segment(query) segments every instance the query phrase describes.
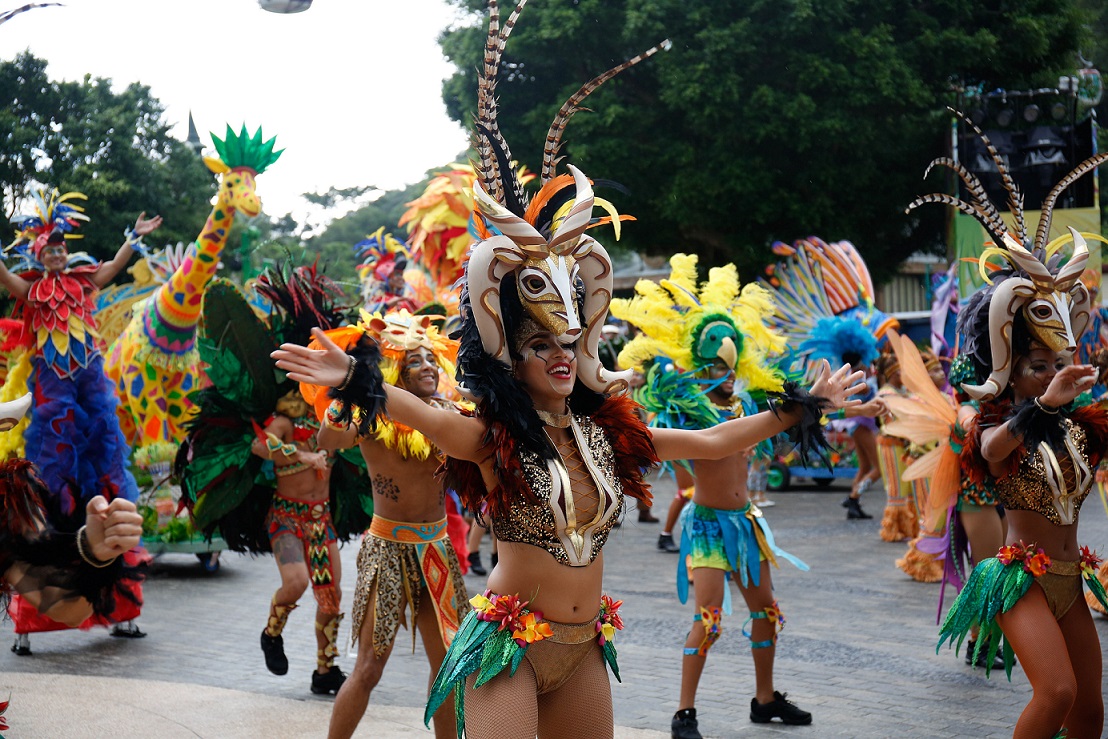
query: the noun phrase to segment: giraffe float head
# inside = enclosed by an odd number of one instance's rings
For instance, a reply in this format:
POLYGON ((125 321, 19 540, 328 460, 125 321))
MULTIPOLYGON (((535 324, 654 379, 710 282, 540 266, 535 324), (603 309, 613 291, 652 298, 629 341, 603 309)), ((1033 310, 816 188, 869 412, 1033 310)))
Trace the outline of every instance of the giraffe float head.
POLYGON ((279 158, 283 150, 274 151, 275 137, 264 141, 260 126, 253 135, 248 134, 245 124, 237 134, 228 124, 225 136, 222 140, 212 134, 213 143, 220 158, 204 157, 208 169, 222 178, 218 195, 219 203, 229 210, 238 211, 251 218, 261 213, 261 202, 255 191, 255 177, 263 172, 279 158))

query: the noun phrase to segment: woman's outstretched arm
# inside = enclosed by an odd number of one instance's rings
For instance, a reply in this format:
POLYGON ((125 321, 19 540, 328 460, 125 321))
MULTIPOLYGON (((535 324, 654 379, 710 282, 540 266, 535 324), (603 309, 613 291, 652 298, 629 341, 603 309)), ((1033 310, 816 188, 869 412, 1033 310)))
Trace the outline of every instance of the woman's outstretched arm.
MULTIPOLYGON (((448 456, 478 463, 488 455, 481 453, 486 426, 483 421, 452 411, 432 406, 405 390, 385 383, 386 405, 387 413, 393 420, 420 431, 448 456)), ((328 387, 338 387, 346 380, 351 364, 355 360, 328 338, 321 329, 315 328, 312 333, 322 348, 316 349, 285 343, 272 355, 278 367, 286 371, 291 380, 328 387)))
MULTIPOLYGON (((722 459, 784 431, 801 421, 803 411, 794 404, 787 403, 775 412, 767 411, 751 416, 732 420, 704 430, 651 429, 655 449, 659 458, 663 460, 695 459, 722 459)), ((850 373, 850 365, 845 365, 832 373, 825 359, 821 365, 815 382, 811 388, 811 395, 824 399, 830 409, 855 406, 860 402, 849 398, 865 389, 863 372, 850 373)))

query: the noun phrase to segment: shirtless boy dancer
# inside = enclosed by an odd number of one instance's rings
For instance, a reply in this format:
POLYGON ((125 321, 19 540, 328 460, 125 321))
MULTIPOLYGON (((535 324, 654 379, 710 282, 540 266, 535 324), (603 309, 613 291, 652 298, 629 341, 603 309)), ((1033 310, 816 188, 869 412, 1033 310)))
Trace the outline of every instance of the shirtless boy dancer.
MULTIPOLYGON (((694 460, 695 491, 692 500, 681 513, 682 540, 677 582, 679 596, 684 603, 688 593, 687 554, 690 558, 696 610, 684 650, 679 708, 672 721, 671 731, 673 739, 700 739, 696 717, 695 696, 708 651, 721 634, 726 601, 728 579, 735 578, 749 612, 749 617, 741 632, 750 638, 756 678, 756 693, 751 702, 750 719, 757 723, 766 723, 777 717, 787 724, 810 725, 812 717, 774 690, 773 667, 777 634, 785 620, 773 596, 769 565, 776 557, 785 558, 804 571, 808 566, 774 546, 759 510, 749 502, 746 484, 748 456, 741 452, 720 460, 694 460)), ((732 410, 735 373, 723 360, 716 360, 709 369, 709 399, 729 418, 732 410)))

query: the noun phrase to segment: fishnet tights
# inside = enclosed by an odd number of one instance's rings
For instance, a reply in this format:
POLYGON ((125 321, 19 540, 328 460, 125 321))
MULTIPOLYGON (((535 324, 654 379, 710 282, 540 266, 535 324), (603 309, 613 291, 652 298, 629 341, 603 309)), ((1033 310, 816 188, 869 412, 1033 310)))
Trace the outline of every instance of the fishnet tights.
POLYGON ((592 521, 598 512, 600 500, 597 488, 574 442, 571 440, 564 443, 555 443, 557 450, 567 470, 571 483, 571 492, 575 508, 577 524, 579 528, 592 521))
POLYGON ((526 657, 513 677, 507 669, 478 689, 473 689, 474 675, 467 682, 465 697, 465 728, 468 739, 563 739, 610 739, 615 732, 610 683, 600 648, 592 648, 586 653, 577 670, 562 686, 539 696, 534 668, 526 657))
POLYGON ((1089 611, 1079 599, 1060 621, 1055 621, 1041 588, 1034 584, 1010 611, 998 616, 998 622, 1012 646, 1033 689, 1033 695, 1016 724, 1013 739, 1052 737, 1063 727, 1067 728, 1070 739, 1092 739, 1101 736, 1103 725, 1103 698, 1101 694, 1102 658, 1098 636, 1089 611))

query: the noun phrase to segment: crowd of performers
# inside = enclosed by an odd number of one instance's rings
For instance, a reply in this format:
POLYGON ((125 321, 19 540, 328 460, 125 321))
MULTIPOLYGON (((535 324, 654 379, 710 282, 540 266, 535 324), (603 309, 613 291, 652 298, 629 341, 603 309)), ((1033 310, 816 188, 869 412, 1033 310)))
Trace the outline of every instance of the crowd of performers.
POLYGON ((774 598, 771 566, 809 567, 778 544, 765 517, 767 466, 786 445, 813 464, 828 458, 827 426, 852 437, 858 470, 842 503, 849 521, 870 519, 876 487, 886 488, 879 538, 907 547, 895 564, 916 581, 949 583, 959 591, 939 632, 985 672, 1022 666, 1034 691, 1015 727, 1016 737, 1096 737, 1104 730, 1100 648, 1090 608, 1108 610, 1099 558, 1077 539, 1077 518, 1108 444, 1108 416, 1087 391, 1103 380, 1078 350, 1094 309, 1084 273, 1089 250, 1081 233, 1049 241, 1052 206, 1063 190, 1108 157, 1085 161, 1048 195, 1036 233, 1028 234, 1020 198, 998 155, 995 163, 1010 194, 1013 228, 1007 225, 970 172, 946 159, 974 199, 928 194, 912 204, 945 203, 979 219, 994 243, 980 260, 986 283, 960 311, 956 353, 921 352, 874 303, 873 281, 854 246, 811 238, 772 247, 778 260, 760 280, 742 285, 734 265, 712 268, 702 281, 695 256, 674 254, 666 280, 640 282, 629 299, 613 299, 612 260, 588 230, 624 219, 575 165, 557 173, 562 132, 584 98, 606 80, 664 48, 655 47, 587 83, 562 107, 550 128, 539 175, 516 167, 498 124, 495 90, 503 49, 523 4, 503 24, 494 2, 479 85, 474 166, 451 165, 405 213, 410 239, 405 243, 380 230, 356 247, 366 288, 352 301, 316 267, 272 267, 247 291, 213 275, 235 211, 258 213, 253 179, 278 157, 271 140, 229 130, 210 166, 226 186, 195 246, 148 301, 134 305, 132 323, 109 352, 98 333, 93 300, 161 222, 140 215, 114 260, 98 264, 66 248, 86 216, 73 195, 40 194, 34 215, 16 218, 18 233, 0 281, 17 300, 16 319, 4 326, 11 361, 0 404, 8 460, 0 468, 0 571, 18 632, 134 621, 141 603, 141 527, 130 445, 174 449, 173 472, 192 526, 237 551, 272 554, 280 576, 260 633, 261 661, 274 675, 288 674, 283 633, 309 586, 314 596, 317 659, 309 690, 335 697, 329 737, 353 735, 403 626, 421 636, 431 672, 425 718, 439 737, 611 737, 614 726, 609 669, 617 679, 621 600, 603 589, 603 547, 632 497, 644 522, 653 520, 647 471, 667 464, 678 482, 657 547, 676 554, 676 596, 693 603, 671 729, 674 739, 699 738, 696 696, 708 654, 733 614, 732 579, 745 605, 737 631, 750 642, 755 681, 748 716, 754 723, 810 724, 814 717, 778 689, 773 666, 786 608, 774 598), (349 635, 360 647, 350 676, 336 666, 343 615, 339 543, 360 535, 349 635), (483 533, 491 533, 496 552, 489 573, 476 550, 483 533), (148 364, 147 387, 127 380, 128 363, 148 364), (489 580, 470 598, 463 575, 469 570, 489 580), (124 362, 118 380, 104 371, 105 354, 124 362), (119 404, 138 388, 160 402, 119 404))

